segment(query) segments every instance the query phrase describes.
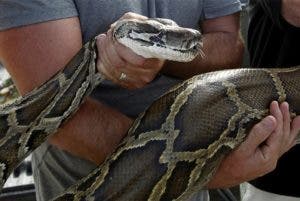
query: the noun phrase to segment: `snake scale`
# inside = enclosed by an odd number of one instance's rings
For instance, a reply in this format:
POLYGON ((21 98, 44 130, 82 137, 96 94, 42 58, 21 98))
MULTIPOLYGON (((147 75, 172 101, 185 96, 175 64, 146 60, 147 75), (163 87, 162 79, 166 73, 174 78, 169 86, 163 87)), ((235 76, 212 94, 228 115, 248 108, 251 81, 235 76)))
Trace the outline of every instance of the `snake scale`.
MULTIPOLYGON (((95 200, 95 196, 102 201, 132 201, 187 200, 191 194, 202 189, 213 175, 223 157, 240 144, 245 138, 250 128, 269 113, 268 106, 273 99, 281 102, 287 100, 293 113, 300 114, 299 104, 300 100, 300 68, 295 67, 284 69, 236 69, 219 71, 197 75, 175 86, 158 99, 136 119, 133 125, 114 153, 102 164, 87 176, 53 200, 57 201, 86 200, 90 201, 95 200)), ((0 108, 0 182, 2 186, 11 172, 25 157, 46 140, 48 136, 56 131, 78 108, 85 98, 104 78, 97 70, 95 64, 97 54, 95 40, 91 38, 64 68, 44 84, 23 97, 0 108)), ((172 54, 178 61, 191 60, 201 51, 201 34, 195 31, 178 27, 166 20, 160 19, 150 19, 146 21, 125 20, 117 25, 114 32, 114 37, 121 42, 121 38, 125 39, 124 45, 130 45, 140 55, 144 51, 160 52, 154 57, 163 55, 168 51, 166 59, 172 59, 172 54), (139 48, 133 47, 134 42, 139 48)), ((151 57, 150 53, 145 57, 151 57)))

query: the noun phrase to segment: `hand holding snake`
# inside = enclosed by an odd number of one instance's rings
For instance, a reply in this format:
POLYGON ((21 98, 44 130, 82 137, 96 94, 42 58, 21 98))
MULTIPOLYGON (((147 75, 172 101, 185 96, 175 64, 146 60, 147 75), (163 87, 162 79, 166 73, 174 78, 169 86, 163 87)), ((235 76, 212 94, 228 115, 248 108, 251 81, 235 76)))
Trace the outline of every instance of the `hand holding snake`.
MULTIPOLYGON (((265 148, 268 153, 263 153, 261 145, 277 128, 277 133, 287 135, 290 131, 283 132, 279 131, 279 128, 276 123, 282 124, 282 118, 276 119, 279 121, 269 121, 273 126, 264 127, 257 132, 255 128, 249 135, 248 139, 255 133, 260 137, 255 136, 251 138, 257 138, 261 140, 253 139, 254 143, 250 143, 251 139, 246 140, 240 147, 224 159, 215 175, 207 186, 215 188, 218 187, 222 188, 237 185, 242 182, 254 179, 259 175, 263 175, 273 170, 279 157, 274 152, 278 150, 286 152, 290 147, 289 143, 285 143, 280 137, 274 138, 284 146, 282 149, 277 142, 275 149, 272 145, 272 151, 265 148), (244 149, 247 146, 247 150, 244 149), (246 143, 247 145, 242 145, 246 143)), ((152 80, 161 69, 164 60, 156 59, 146 59, 136 54, 129 48, 121 44, 114 40, 112 35, 115 24, 113 24, 107 34, 102 34, 98 36, 97 46, 100 53, 101 57, 98 57, 97 65, 99 71, 106 75, 106 77, 123 87, 132 89, 142 87, 152 80), (121 79, 124 72, 126 77, 121 79), (102 60, 107 62, 103 64, 102 60), (135 66, 131 64, 135 62, 135 66), (150 62, 150 66, 146 64, 150 62)), ((148 20, 147 17, 133 13, 127 13, 119 20, 128 19, 148 20)), ((288 138, 292 141, 295 137, 295 129, 294 129, 292 138, 288 138)), ((279 116, 277 107, 277 116, 279 116)), ((273 108, 277 106, 272 105, 273 108)), ((275 109, 271 109, 273 112, 275 109)))
POLYGON ((243 182, 252 180, 260 176, 267 174, 275 169, 277 162, 281 155, 288 151, 291 147, 295 145, 295 141, 300 128, 300 118, 299 116, 292 120, 290 116, 288 104, 285 102, 279 105, 277 102, 272 102, 270 106, 270 115, 266 117, 252 128, 246 140, 231 153, 225 157, 216 173, 212 179, 208 184, 208 187, 217 188, 231 187, 239 184, 243 182))
MULTIPOLYGON (((100 34, 97 38, 97 42, 98 52, 102 56, 98 57, 97 64, 98 69, 106 78, 123 87, 128 89, 132 89, 141 88, 152 81, 155 77, 160 71, 164 63, 164 59, 150 58, 145 58, 135 53, 129 48, 119 43, 114 39, 113 34, 113 30, 116 24, 113 24, 106 34, 100 34)), ((143 20, 147 20, 148 18, 144 16, 133 13, 127 13, 118 20, 130 19, 143 20)))
MULTIPOLYGON (((300 110, 298 106, 300 94, 298 80, 300 73, 298 67, 288 69, 239 69, 214 72, 196 76, 185 81, 169 90, 166 94, 156 101, 142 114, 136 119, 127 136, 120 144, 117 150, 100 166, 72 187, 68 189, 55 200, 94 200, 95 195, 102 200, 186 200, 191 194, 204 188, 214 174, 223 158, 231 151, 244 141, 255 122, 262 119, 269 114, 268 105, 273 99, 282 102, 289 100, 292 112, 299 114, 300 110)), ((3 133, 0 140, 1 145, 0 174, 3 183, 15 166, 27 155, 39 145, 77 110, 80 104, 96 85, 100 83, 105 75, 99 74, 96 69, 96 48, 95 39, 91 39, 69 63, 65 68, 41 87, 18 100, 1 108, 1 129, 3 133)), ((194 30, 180 28, 161 19, 151 19, 147 20, 122 20, 116 24, 113 35, 115 39, 131 48, 136 53, 148 58, 152 57, 180 61, 191 61, 200 51, 200 34, 194 30)), ((288 126, 287 107, 280 108, 273 105, 271 112, 278 122, 270 136, 270 140, 280 137, 288 139, 285 135, 295 136, 300 126, 300 121, 295 119, 291 129, 288 126)), ((279 156, 286 150, 285 146, 278 152, 279 156)), ((256 126, 251 131, 255 137, 256 126)), ((287 147, 293 142, 288 140, 287 147)))

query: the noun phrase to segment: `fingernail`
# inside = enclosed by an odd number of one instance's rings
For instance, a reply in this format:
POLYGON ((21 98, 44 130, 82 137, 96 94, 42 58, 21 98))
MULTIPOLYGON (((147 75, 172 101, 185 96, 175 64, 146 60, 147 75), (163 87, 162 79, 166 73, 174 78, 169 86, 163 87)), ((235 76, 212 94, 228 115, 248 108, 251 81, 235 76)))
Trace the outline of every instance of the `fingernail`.
POLYGON ((289 104, 286 102, 284 102, 280 104, 280 109, 282 112, 286 112, 284 111, 289 112, 289 104))
POLYGON ((276 105, 280 105, 278 103, 278 101, 273 101, 272 104, 276 105))
POLYGON ((100 40, 106 37, 106 35, 104 34, 100 34, 95 37, 97 38, 95 39, 100 40))
POLYGON ((112 24, 111 23, 110 28, 112 28, 116 26, 116 22, 112 24))

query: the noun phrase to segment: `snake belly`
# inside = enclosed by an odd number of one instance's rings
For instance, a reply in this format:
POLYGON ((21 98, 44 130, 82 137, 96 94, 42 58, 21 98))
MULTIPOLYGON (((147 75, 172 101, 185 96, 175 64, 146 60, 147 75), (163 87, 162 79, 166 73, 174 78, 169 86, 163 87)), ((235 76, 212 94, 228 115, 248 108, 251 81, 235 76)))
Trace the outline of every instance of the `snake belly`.
MULTIPOLYGON (((186 200, 195 192, 203 189, 214 173, 223 157, 242 142, 253 125, 269 113, 268 108, 271 101, 276 100, 281 102, 287 100, 293 113, 300 114, 300 107, 296 105, 300 100, 300 68, 295 67, 286 69, 243 69, 227 70, 203 74, 193 77, 170 89, 167 93, 157 100, 142 114, 138 117, 129 131, 127 137, 123 139, 115 152, 102 164, 86 177, 54 199, 55 201, 92 200, 99 199, 105 201, 133 201, 186 200)), ((96 55, 95 40, 91 39, 80 51, 63 70, 46 83, 26 96, 10 104, 3 106, 0 110, 0 178, 2 185, 14 167, 19 163, 33 150, 46 140, 48 136, 56 131, 61 124, 67 120, 70 115, 76 111, 82 101, 103 78, 96 70, 95 63, 96 55)))

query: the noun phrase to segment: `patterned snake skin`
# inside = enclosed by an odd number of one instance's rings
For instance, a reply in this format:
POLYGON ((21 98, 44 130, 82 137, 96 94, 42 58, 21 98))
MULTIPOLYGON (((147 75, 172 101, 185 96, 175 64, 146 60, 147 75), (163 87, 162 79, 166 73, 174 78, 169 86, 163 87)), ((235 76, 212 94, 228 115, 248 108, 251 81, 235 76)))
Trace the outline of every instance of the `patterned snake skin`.
MULTIPOLYGON (((273 99, 281 102, 287 100, 293 113, 300 114, 300 107, 296 104, 300 102, 300 67, 286 69, 240 69, 219 71, 195 76, 170 89, 167 93, 157 100, 142 114, 138 117, 129 131, 127 136, 120 144, 113 154, 100 166, 61 195, 53 200, 58 201, 85 200, 90 201, 95 200, 95 196, 102 201, 144 201, 175 200, 180 201, 187 200, 192 193, 201 190, 213 175, 223 157, 240 144, 245 138, 250 128, 269 113, 268 106, 273 99)), ((97 72, 95 64, 96 54, 95 39, 91 39, 78 53, 65 68, 42 86, 24 97, 4 106, 0 110, 0 181, 2 185, 12 171, 23 159, 43 142, 53 133, 76 111, 83 100, 104 78, 97 72)), ((169 49, 163 43, 171 44, 168 39, 162 37, 158 46, 169 49)), ((143 45, 147 44, 146 49, 154 45, 146 41, 140 41, 143 45)), ((187 43, 195 50, 195 41, 187 43)), ((125 36, 130 36, 130 30, 125 36)), ((145 31, 150 29, 142 27, 145 31)))

